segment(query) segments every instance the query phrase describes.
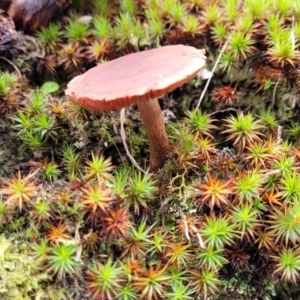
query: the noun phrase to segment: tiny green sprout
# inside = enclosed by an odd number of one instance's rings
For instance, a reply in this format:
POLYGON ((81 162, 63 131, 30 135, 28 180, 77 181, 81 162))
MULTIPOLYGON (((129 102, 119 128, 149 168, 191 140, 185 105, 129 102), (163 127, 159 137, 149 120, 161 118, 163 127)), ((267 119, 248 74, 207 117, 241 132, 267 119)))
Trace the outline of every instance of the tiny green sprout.
POLYGON ((155 186, 156 181, 152 180, 150 174, 144 174, 143 176, 141 172, 134 172, 133 175, 129 176, 128 181, 128 185, 123 193, 127 196, 123 199, 125 207, 133 207, 135 214, 139 215, 140 211, 140 207, 147 209, 149 209, 147 202, 153 199, 156 191, 157 190, 155 186))
POLYGON ((270 3, 270 1, 262 0, 245 0, 244 5, 244 9, 245 13, 255 19, 264 19, 265 16, 269 5, 270 3))
POLYGON ((112 32, 112 28, 108 19, 102 15, 98 15, 93 18, 93 33, 95 36, 96 37, 100 39, 107 39, 111 37, 112 32))
POLYGON ((171 287, 171 292, 168 292, 164 294, 165 299, 176 300, 191 300, 195 299, 194 296, 194 292, 190 285, 183 284, 182 282, 177 282, 179 283, 172 284, 171 287))
POLYGON ((198 250, 200 251, 197 254, 197 258, 199 261, 199 268, 206 267, 215 270, 222 268, 224 265, 228 263, 228 260, 223 256, 224 252, 224 248, 216 249, 211 246, 206 247, 208 248, 198 250))
POLYGON ((276 82, 273 80, 269 78, 264 79, 262 82, 261 82, 259 90, 267 91, 268 90, 272 90, 273 92, 274 88, 275 84, 276 86, 276 82))
POLYGON ((280 172, 283 176, 287 176, 290 174, 295 174, 296 167, 295 164, 295 158, 292 156, 281 155, 279 158, 274 160, 273 163, 273 167, 275 170, 279 170, 280 172))
POLYGON ((88 54, 91 61, 95 61, 97 62, 101 60, 106 53, 108 49, 109 45, 107 41, 107 40, 104 39, 100 41, 96 41, 92 42, 90 46, 88 46, 87 54, 88 54))
POLYGON ((152 236, 151 241, 151 242, 153 246, 148 249, 147 252, 148 254, 149 252, 151 257, 152 256, 156 253, 161 254, 163 253, 165 249, 169 248, 170 246, 168 243, 168 233, 167 231, 163 232, 162 230, 157 230, 157 232, 156 230, 152 236))
POLYGON ((297 282, 300 276, 300 254, 298 249, 284 248, 278 253, 279 254, 272 256, 276 263, 276 267, 275 272, 282 276, 280 277, 286 281, 291 281, 295 283, 297 282))
POLYGON ((164 23, 160 18, 156 18, 154 19, 150 19, 148 26, 148 31, 150 39, 154 41, 152 42, 156 42, 156 45, 160 45, 160 41, 164 35, 166 31, 164 24, 164 23))
POLYGON ((276 208, 272 210, 270 217, 270 226, 269 228, 276 238, 276 242, 280 241, 285 243, 287 246, 290 242, 295 245, 299 243, 300 239, 300 214, 299 205, 298 203, 291 207, 286 207, 283 209, 278 209, 276 208))
POLYGON ((293 144, 289 141, 288 140, 284 140, 282 143, 282 152, 286 154, 290 153, 290 152, 293 148, 293 144))
POLYGON ((35 183, 35 179, 32 178, 30 174, 25 177, 22 176, 20 171, 18 171, 17 175, 13 175, 10 180, 2 178, 2 182, 4 183, 4 187, 0 189, 0 196, 4 195, 4 198, 7 204, 13 208, 18 207, 21 212, 24 202, 31 202, 33 197, 35 196, 36 188, 35 183))
POLYGON ((35 151, 44 151, 45 149, 45 141, 41 136, 40 134, 30 133, 26 133, 20 137, 23 141, 26 146, 27 147, 32 150, 35 151))
POLYGON ((105 180, 113 180, 114 178, 112 174, 110 173, 113 171, 114 167, 111 162, 111 158, 105 159, 104 156, 100 155, 94 155, 94 153, 92 153, 92 159, 86 161, 86 175, 85 177, 87 180, 93 178, 97 178, 99 182, 100 181, 104 179, 105 180))
POLYGON ((83 205, 86 210, 91 211, 95 215, 97 211, 106 212, 113 199, 111 195, 111 190, 110 188, 106 188, 100 180, 98 183, 93 185, 91 184, 86 184, 86 188, 82 188, 82 192, 83 192, 81 204, 83 205))
POLYGON ((300 199, 300 178, 298 173, 296 172, 287 172, 281 180, 281 189, 282 197, 287 200, 285 201, 288 203, 298 203, 300 199))
POLYGON ((267 179, 263 177, 261 173, 255 169, 253 169, 253 170, 245 172, 240 172, 237 177, 232 180, 232 188, 234 192, 239 203, 243 203, 245 201, 251 204, 253 200, 259 197, 262 190, 263 184, 264 184, 266 180, 267 179))
POLYGON ((129 41, 132 37, 133 31, 134 31, 135 23, 132 15, 127 12, 123 13, 122 12, 117 16, 115 18, 114 37, 115 37, 120 48, 124 48, 129 41))
POLYGON ((17 134, 18 136, 22 136, 24 134, 28 134, 32 132, 34 127, 33 125, 33 121, 28 112, 26 111, 19 110, 16 116, 13 116, 12 119, 13 120, 15 124, 13 126, 14 129, 17 130, 17 134))
POLYGON ((63 165, 67 171, 69 175, 76 174, 80 173, 80 169, 81 163, 80 155, 79 153, 75 153, 75 150, 69 146, 67 144, 62 150, 62 159, 63 165))
POLYGON ((260 198, 256 198, 253 202, 252 206, 253 210, 255 210, 257 212, 258 216, 259 216, 265 212, 269 211, 268 210, 268 208, 265 202, 260 198))
POLYGON ((62 171, 60 170, 58 165, 53 161, 49 162, 49 163, 47 162, 43 167, 43 178, 48 181, 52 182, 58 179, 58 178, 62 171))
POLYGON ((206 24, 213 25, 219 21, 220 19, 220 14, 221 14, 219 6, 212 4, 210 5, 208 5, 204 8, 202 18, 206 24))
POLYGON ((294 2, 291 0, 279 0, 281 1, 275 0, 277 1, 272 1, 273 7, 273 12, 277 13, 285 17, 288 17, 293 15, 294 11, 294 2))
POLYGON ((238 61, 246 60, 249 56, 253 55, 253 54, 255 50, 254 44, 254 40, 252 38, 251 34, 247 33, 233 32, 230 37, 228 45, 228 51, 230 51, 235 59, 238 61))
POLYGON ((220 59, 220 63, 219 65, 220 71, 224 73, 225 72, 230 73, 234 70, 238 69, 239 65, 239 64, 235 58, 233 53, 231 53, 231 51, 226 50, 222 55, 220 59))
POLYGON ((228 30, 225 24, 224 24, 220 22, 213 25, 210 29, 213 41, 218 45, 223 45, 226 41, 228 34, 228 30))
POLYGON ((193 35, 201 33, 200 32, 200 23, 198 19, 195 15, 188 14, 183 20, 183 24, 181 27, 184 33, 185 32, 193 35))
POLYGON ((0 195, 0 229, 2 229, 4 224, 4 226, 6 226, 8 222, 12 219, 12 210, 8 205, 7 203, 3 201, 2 197, 0 195))
POLYGON ((31 96, 28 104, 26 108, 26 110, 31 116, 33 115, 37 115, 41 113, 45 113, 46 111, 47 103, 47 99, 44 94, 40 90, 36 90, 31 96))
POLYGON ((255 26, 254 19, 249 15, 247 15, 242 18, 239 18, 235 24, 235 30, 239 32, 241 34, 252 34, 255 28, 255 26))
POLYGON ((51 94, 59 90, 60 87, 58 83, 54 81, 47 81, 43 83, 40 89, 42 91, 48 94, 51 94))
POLYGON ((93 3, 94 3, 95 11, 100 14, 106 17, 110 16, 112 14, 113 10, 111 6, 111 1, 109 0, 94 0, 93 3))
POLYGON ((277 66, 282 66, 288 65, 295 66, 295 64, 299 62, 300 58, 300 53, 294 44, 291 39, 291 34, 290 30, 281 29, 276 31, 270 37, 270 45, 271 45, 265 54, 269 61, 277 66))
POLYGON ((171 11, 174 6, 176 6, 177 0, 166 0, 162 2, 161 3, 161 10, 162 10, 164 15, 170 15, 171 11))
POLYGON ((167 275, 166 270, 167 266, 163 266, 159 263, 154 266, 153 264, 146 268, 136 276, 135 276, 134 280, 133 285, 138 293, 145 299, 159 299, 165 292, 165 288, 170 285, 168 279, 169 281, 169 276, 167 275))
POLYGON ((176 1, 176 2, 171 8, 168 14, 169 16, 169 18, 172 24, 176 25, 177 24, 182 24, 184 19, 187 14, 187 11, 185 5, 181 3, 176 1))
POLYGON ((125 240, 121 241, 121 243, 123 246, 123 250, 122 257, 126 255, 127 253, 133 259, 137 257, 139 257, 139 255, 145 256, 146 251, 148 250, 151 244, 151 238, 153 234, 150 233, 153 228, 154 224, 151 226, 147 226, 146 220, 142 219, 137 229, 135 227, 131 227, 131 229, 128 235, 125 240))
POLYGON ((250 236, 253 240, 254 239, 254 235, 256 232, 256 230, 260 224, 258 218, 258 214, 257 210, 253 209, 252 205, 251 205, 247 203, 246 204, 242 204, 242 205, 235 208, 232 214, 232 221, 237 231, 241 232, 241 238, 244 238, 249 239, 250 236))
POLYGON ((113 189, 115 194, 119 197, 123 197, 124 195, 125 187, 127 186, 128 178, 131 172, 131 169, 127 166, 125 165, 117 169, 116 170, 114 173, 114 179, 115 177, 114 183, 114 187, 113 189))
MULTIPOLYGON (((278 14, 271 14, 264 24, 264 28, 270 36, 273 36, 277 34, 283 29, 284 23, 285 21, 283 17, 278 14)), ((272 39, 269 40, 272 41, 272 39)))
POLYGON ((135 16, 138 12, 138 7, 136 3, 136 1, 132 0, 121 0, 120 7, 121 5, 121 9, 123 12, 127 12, 133 16, 135 16))
POLYGON ((229 179, 227 182, 223 182, 216 177, 212 177, 209 172, 205 181, 206 182, 202 182, 196 186, 196 189, 200 191, 200 196, 197 202, 198 206, 202 207, 205 204, 210 207, 211 211, 213 211, 213 208, 216 206, 220 207, 228 204, 228 197, 232 194, 232 190, 230 187, 231 182, 229 179))
POLYGON ((197 142, 197 150, 202 158, 204 158, 208 163, 209 161, 210 163, 212 154, 215 154, 217 150, 215 146, 216 146, 216 143, 213 143, 211 139, 208 137, 202 137, 204 138, 199 138, 197 142))
POLYGON ((60 44, 62 34, 61 27, 59 24, 50 23, 48 27, 44 27, 39 31, 38 31, 36 35, 37 37, 46 48, 47 49, 51 52, 55 52, 55 50, 58 46, 59 42, 60 44))
POLYGON ((148 21, 149 22, 151 22, 153 20, 161 20, 161 15, 160 11, 158 7, 150 7, 145 10, 145 14, 148 21))
POLYGON ((6 82, 11 85, 17 83, 19 79, 17 75, 13 73, 4 72, 3 71, 0 75, 1 78, 6 82))
POLYGON ((88 42, 89 30, 89 24, 79 21, 81 20, 76 19, 75 20, 71 20, 68 26, 67 26, 65 34, 68 39, 73 42, 83 43, 87 43, 88 42))
POLYGON ((218 271, 214 269, 213 270, 208 268, 202 268, 198 271, 190 271, 191 275, 191 288, 195 291, 197 295, 199 295, 203 296, 203 299, 206 300, 208 299, 208 295, 217 293, 222 282, 218 277, 218 271))
POLYGON ((8 96, 12 89, 13 85, 17 83, 18 82, 18 78, 15 74, 6 72, 2 72, 1 74, 0 72, 0 98, 1 96, 5 97, 8 96))
POLYGON ((75 126, 79 126, 77 127, 83 126, 80 121, 83 120, 87 121, 90 117, 92 114, 90 110, 84 108, 76 103, 70 102, 67 107, 68 113, 68 117, 73 121, 74 121, 75 126))
POLYGON ((191 111, 186 111, 185 113, 185 117, 183 121, 188 127, 191 133, 195 134, 195 138, 207 136, 213 139, 213 137, 211 133, 211 130, 218 128, 216 126, 212 124, 215 120, 216 119, 211 119, 211 117, 207 114, 200 111, 202 110, 195 110, 191 111))
POLYGON ((33 219, 35 221, 39 224, 45 221, 48 221, 51 217, 51 211, 52 211, 50 203, 46 200, 43 199, 38 201, 33 205, 35 209, 30 212, 33 219))
POLYGON ((180 141, 180 142, 177 147, 179 153, 187 155, 191 154, 195 152, 196 148, 195 141, 194 143, 195 138, 193 134, 186 134, 182 136, 181 137, 181 138, 175 141, 180 141))
POLYGON ((47 256, 49 252, 50 248, 48 247, 48 243, 46 238, 42 238, 38 244, 34 244, 32 247, 32 250, 33 256, 39 263, 43 263, 47 261, 47 256))
POLYGON ((269 164, 274 157, 270 152, 269 143, 267 142, 253 142, 255 143, 251 143, 248 147, 246 147, 247 151, 245 154, 244 159, 248 161, 249 161, 250 165, 254 167, 254 168, 265 167, 269 164))
POLYGON ((30 239, 34 239, 38 237, 40 234, 39 230, 40 228, 34 224, 31 224, 30 227, 26 228, 25 232, 26 238, 30 239))
POLYGON ((54 138, 57 136, 57 132, 55 130, 55 119, 53 115, 51 116, 45 113, 41 113, 41 114, 35 116, 34 120, 33 118, 33 122, 34 128, 33 133, 39 135, 42 139, 46 140, 49 138, 54 138))
POLYGON ((87 286, 90 296, 94 299, 105 299, 110 300, 117 299, 117 295, 118 295, 124 281, 124 276, 122 267, 120 267, 118 261, 115 262, 114 263, 110 257, 104 264, 98 262, 88 269, 86 281, 87 281, 87 286))
POLYGON ((49 254, 47 258, 48 260, 48 266, 47 271, 56 274, 59 279, 63 279, 68 274, 76 273, 79 269, 79 263, 76 257, 77 247, 76 245, 72 244, 57 244, 49 250, 49 254))
POLYGON ((229 22, 233 22, 238 19, 240 12, 238 8, 239 2, 238 0, 226 0, 225 2, 224 0, 224 5, 226 18, 229 22))
POLYGON ((268 109, 260 111, 257 117, 261 120, 262 125, 264 126, 273 133, 274 131, 275 133, 278 126, 278 122, 276 114, 270 109, 272 108, 268 108, 268 109))
POLYGON ((293 138, 298 140, 300 136, 300 124, 297 122, 291 121, 291 122, 290 126, 286 130, 290 137, 291 136, 293 138))
POLYGON ((206 243, 207 247, 211 247, 217 249, 221 249, 225 245, 232 244, 234 237, 235 239, 238 235, 234 229, 234 225, 230 224, 230 219, 227 217, 217 217, 213 215, 211 216, 207 216, 204 224, 200 231, 201 236, 204 238, 204 242, 206 243))
POLYGON ((125 286, 123 285, 121 286, 118 294, 118 300, 134 300, 138 299, 138 295, 139 294, 135 293, 135 288, 133 287, 129 284, 125 285, 125 286))
POLYGON ((260 120, 255 120, 254 116, 250 112, 245 116, 243 112, 239 112, 236 117, 231 116, 224 120, 225 122, 226 130, 221 133, 229 133, 227 140, 234 140, 234 145, 239 145, 239 150, 243 150, 246 144, 252 143, 252 142, 261 140, 260 138, 263 134, 258 130, 264 129, 264 126, 262 125, 260 120))
POLYGON ((188 269, 186 268, 179 268, 176 266, 170 266, 168 269, 168 275, 170 275, 170 281, 171 285, 181 284, 179 283, 184 282, 188 281, 189 278, 188 273, 188 269))
POLYGON ((184 242, 177 242, 179 243, 174 243, 170 244, 170 249, 167 253, 166 255, 169 259, 168 264, 172 265, 176 265, 178 268, 182 266, 187 267, 189 262, 192 260, 193 256, 193 251, 191 248, 191 244, 188 244, 184 242))

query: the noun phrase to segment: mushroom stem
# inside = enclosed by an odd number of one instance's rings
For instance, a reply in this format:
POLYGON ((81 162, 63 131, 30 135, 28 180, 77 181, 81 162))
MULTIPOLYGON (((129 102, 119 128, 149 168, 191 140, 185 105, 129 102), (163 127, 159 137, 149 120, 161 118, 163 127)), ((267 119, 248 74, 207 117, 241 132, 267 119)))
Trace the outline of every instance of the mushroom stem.
POLYGON ((155 171, 164 164, 167 155, 171 149, 165 127, 163 115, 159 104, 157 99, 152 99, 145 101, 138 101, 137 103, 146 131, 149 140, 150 146, 150 164, 149 168, 151 172, 155 171))

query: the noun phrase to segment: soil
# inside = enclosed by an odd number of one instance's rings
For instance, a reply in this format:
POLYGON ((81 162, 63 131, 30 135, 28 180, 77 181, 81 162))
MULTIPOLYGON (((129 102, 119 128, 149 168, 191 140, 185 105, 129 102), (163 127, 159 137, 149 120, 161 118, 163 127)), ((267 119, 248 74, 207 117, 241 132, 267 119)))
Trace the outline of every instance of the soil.
MULTIPOLYGON (((22 143, 13 130, 10 118, 5 114, 1 112, 0 117, 0 177, 9 177, 18 170, 21 170, 28 174, 30 161, 34 160, 39 154, 22 148, 22 143)), ((241 276, 237 278, 226 287, 215 299, 222 300, 262 300, 271 299, 265 297, 270 295, 270 292, 266 290, 264 282, 264 276, 258 277, 256 273, 244 272, 241 276)), ((183 107, 193 107, 193 102, 197 101, 199 95, 190 95, 186 101, 182 101, 189 92, 189 85, 166 97, 162 102, 163 109, 169 110, 180 118, 182 117, 184 111, 183 107)), ((121 144, 120 137, 117 129, 113 133, 114 143, 110 143, 105 146, 103 141, 99 141, 96 137, 92 137, 84 151, 87 152, 97 146, 103 147, 105 156, 111 156, 115 157, 113 160, 114 165, 119 165, 128 160, 124 152, 120 153, 124 157, 120 157, 116 147, 123 149, 121 144)), ((272 297, 273 300, 300 300, 300 286, 278 282, 276 289, 277 295, 272 297)), ((130 109, 127 116, 130 120, 133 132, 138 133, 142 136, 145 134, 141 128, 141 123, 136 109, 130 109)), ((68 288, 74 295, 74 299, 85 299, 83 294, 70 277, 66 283, 68 288)), ((135 157, 140 164, 143 164, 145 156, 148 156, 148 150, 141 147, 141 150, 134 152, 140 156, 135 157)), ((240 89, 240 93, 248 95, 254 92, 246 87, 244 90, 240 89)), ((224 275, 225 281, 227 276, 229 281, 233 278, 230 270, 224 275)), ((118 113, 113 113, 112 118, 115 118, 115 124, 119 125, 118 113)), ((218 115, 218 119, 222 119, 222 112, 218 115)))
POLYGON ((10 120, 7 119, 5 115, 0 115, 0 138, 1 136, 0 145, 0 162, 1 166, 0 171, 0 177, 8 177, 19 169, 23 169, 26 164, 33 155, 28 152, 21 154, 19 148, 21 144, 18 138, 14 134, 11 129, 11 125, 10 120))

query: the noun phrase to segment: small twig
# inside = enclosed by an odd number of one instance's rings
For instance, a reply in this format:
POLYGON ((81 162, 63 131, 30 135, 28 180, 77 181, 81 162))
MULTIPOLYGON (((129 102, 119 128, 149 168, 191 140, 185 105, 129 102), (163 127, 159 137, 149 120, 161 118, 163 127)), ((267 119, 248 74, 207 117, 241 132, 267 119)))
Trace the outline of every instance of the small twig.
POLYGON ((281 142, 282 140, 282 134, 283 126, 279 125, 277 131, 277 137, 276 138, 277 142, 281 142))
POLYGON ((210 83, 212 77, 222 56, 227 47, 229 40, 231 36, 231 34, 227 39, 222 48, 220 53, 219 54, 217 59, 212 70, 212 74, 211 75, 208 79, 204 88, 204 89, 201 94, 197 105, 196 108, 196 109, 200 109, 199 108, 207 90, 210 83))
POLYGON ((75 231, 75 240, 77 245, 79 245, 76 252, 76 258, 75 258, 77 262, 80 261, 81 261, 82 247, 82 245, 80 243, 81 239, 80 238, 79 230, 82 224, 80 222, 76 224, 75 231))
POLYGON ((0 59, 4 60, 13 66, 17 73, 20 79, 21 80, 22 80, 22 76, 21 73, 15 64, 9 60, 4 57, 0 56, 0 59))
POLYGON ((126 136, 124 127, 125 113, 125 108, 122 108, 120 114, 120 133, 122 142, 124 146, 125 151, 128 157, 134 166, 140 171, 145 174, 147 174, 147 172, 142 169, 138 164, 130 153, 126 143, 126 136))
POLYGON ((190 240, 188 225, 186 217, 182 211, 180 207, 179 206, 179 210, 182 221, 184 225, 184 227, 185 235, 188 241, 190 242, 191 238, 190 240))
POLYGON ((296 45, 295 38, 295 32, 294 19, 295 19, 293 14, 292 19, 292 23, 291 38, 292 49, 294 52, 295 48, 295 43, 296 45))
POLYGON ((274 106, 276 97, 276 93, 277 87, 280 81, 281 77, 279 77, 276 83, 273 91, 272 106, 273 108, 274 106))
POLYGON ((191 228, 196 235, 197 236, 200 248, 204 249, 206 248, 203 240, 197 228, 193 225, 191 225, 191 228))
POLYGON ((263 174, 266 178, 268 176, 280 174, 281 171, 278 169, 274 170, 268 172, 264 174, 263 174))
MULTIPOLYGON (((216 61, 212 70, 212 74, 207 81, 204 89, 199 99, 196 109, 200 109, 199 108, 207 90, 210 83, 212 77, 220 60, 228 45, 230 39, 232 35, 232 32, 228 37, 223 46, 216 61)), ((242 0, 238 2, 236 6, 236 10, 240 11, 243 6, 244 2, 244 0, 242 0)), ((204 297, 205 299, 207 298, 205 297, 204 297)))
POLYGON ((229 108, 222 110, 218 110, 208 115, 211 116, 212 116, 219 113, 223 113, 227 112, 232 111, 238 112, 238 109, 234 108, 229 108))
POLYGON ((204 249, 206 248, 203 240, 198 230, 195 225, 191 224, 190 227, 189 224, 188 224, 186 216, 185 216, 180 207, 179 206, 179 210, 182 221, 184 225, 184 227, 185 235, 188 241, 190 242, 191 239, 189 233, 189 227, 192 229, 193 233, 195 233, 198 239, 199 244, 200 248, 204 249))
POLYGON ((34 177, 38 172, 42 170, 42 168, 37 168, 34 172, 30 173, 26 176, 26 179, 30 179, 34 177))

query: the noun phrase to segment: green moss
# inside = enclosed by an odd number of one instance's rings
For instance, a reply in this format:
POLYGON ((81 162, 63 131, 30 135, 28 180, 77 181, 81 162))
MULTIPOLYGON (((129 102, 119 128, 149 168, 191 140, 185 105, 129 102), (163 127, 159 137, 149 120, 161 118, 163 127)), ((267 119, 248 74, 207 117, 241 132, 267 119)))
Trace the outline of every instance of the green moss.
POLYGON ((71 299, 69 294, 59 286, 53 287, 49 286, 50 276, 42 270, 33 257, 28 252, 27 247, 19 241, 12 238, 7 239, 3 233, 0 237, 0 298, 3 300, 9 300, 16 299, 20 300, 41 299, 71 299))

